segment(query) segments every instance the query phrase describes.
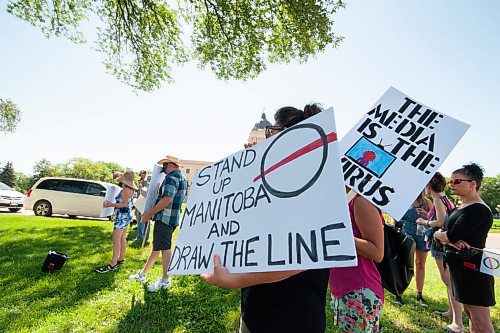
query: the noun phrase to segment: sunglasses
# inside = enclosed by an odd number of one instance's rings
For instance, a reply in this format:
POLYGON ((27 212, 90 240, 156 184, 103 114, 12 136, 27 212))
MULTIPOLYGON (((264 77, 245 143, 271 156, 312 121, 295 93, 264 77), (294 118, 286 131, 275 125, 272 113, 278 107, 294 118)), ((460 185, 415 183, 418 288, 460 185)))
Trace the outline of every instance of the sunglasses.
POLYGON ((265 129, 265 133, 266 139, 270 137, 278 132, 283 130, 285 129, 284 127, 276 126, 266 126, 265 129))
POLYGON ((449 183, 452 185, 458 185, 462 183, 464 181, 466 181, 471 182, 475 180, 465 179, 450 179, 449 183))

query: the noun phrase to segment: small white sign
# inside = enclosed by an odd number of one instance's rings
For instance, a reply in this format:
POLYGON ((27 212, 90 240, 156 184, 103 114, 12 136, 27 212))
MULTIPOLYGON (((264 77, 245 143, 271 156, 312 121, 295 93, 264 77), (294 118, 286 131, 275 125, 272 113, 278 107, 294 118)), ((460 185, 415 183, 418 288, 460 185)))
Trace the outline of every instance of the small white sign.
POLYGON ((159 189, 166 175, 162 171, 162 166, 155 164, 152 171, 150 183, 148 187, 146 199, 144 205, 143 211, 141 213, 147 212, 153 208, 157 198, 159 189))
MULTIPOLYGON (((114 203, 116 202, 116 198, 122 189, 122 188, 116 185, 106 185, 106 194, 104 200, 104 201, 108 201, 114 203)), ((108 208, 103 208, 100 214, 100 217, 107 217, 112 215, 115 208, 113 207, 106 207, 108 208)))
POLYGON ((136 199, 134 203, 134 207, 142 214, 144 213, 145 203, 146 205, 146 199, 143 195, 139 195, 137 199, 136 199))
POLYGON ((401 218, 414 201, 467 130, 469 125, 431 109, 391 87, 375 104, 371 109, 340 142, 341 160, 346 185, 361 195, 397 220, 401 218))
POLYGON ((176 246, 173 250, 169 273, 181 275, 213 272, 213 254, 219 254, 223 265, 231 272, 258 272, 354 266, 357 260, 341 167, 333 109, 328 109, 248 149, 242 150, 200 170, 195 177, 181 222, 176 246))
POLYGON ((483 254, 481 263, 480 272, 490 275, 500 277, 500 249, 483 249, 483 254))

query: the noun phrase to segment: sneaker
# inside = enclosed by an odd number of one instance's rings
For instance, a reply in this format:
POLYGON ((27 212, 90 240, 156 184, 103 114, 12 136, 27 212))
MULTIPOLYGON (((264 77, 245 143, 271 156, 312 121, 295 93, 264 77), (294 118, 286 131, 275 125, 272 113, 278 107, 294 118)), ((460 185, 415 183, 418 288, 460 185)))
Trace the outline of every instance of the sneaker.
POLYGON ((423 295, 418 294, 416 297, 416 301, 418 302, 420 306, 424 307, 428 307, 428 304, 427 303, 422 296, 423 295))
POLYGON ((130 275, 129 278, 132 281, 136 281, 145 284, 146 282, 146 274, 141 270, 139 270, 136 274, 130 275))
POLYGON ((392 302, 394 305, 401 306, 403 305, 402 297, 400 296, 395 296, 392 302))
POLYGON ((95 271, 98 273, 102 273, 100 274, 106 273, 112 271, 116 271, 117 269, 118 264, 114 266, 113 266, 109 264, 107 266, 98 268, 95 271))
POLYGON ((155 292, 162 289, 168 289, 170 286, 170 282, 169 280, 165 280, 162 278, 158 278, 156 282, 157 283, 152 284, 148 286, 148 291, 153 292, 155 292))

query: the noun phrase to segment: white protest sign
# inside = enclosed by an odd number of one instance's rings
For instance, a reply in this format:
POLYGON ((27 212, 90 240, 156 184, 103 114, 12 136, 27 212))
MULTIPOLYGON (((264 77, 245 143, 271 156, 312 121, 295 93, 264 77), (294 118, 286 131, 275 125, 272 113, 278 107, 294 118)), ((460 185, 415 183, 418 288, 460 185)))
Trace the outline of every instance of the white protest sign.
POLYGON ((219 254, 223 265, 231 272, 255 272, 354 266, 358 264, 342 175, 333 109, 328 109, 248 149, 240 151, 199 171, 194 179, 181 223, 176 246, 173 251, 169 269, 170 274, 199 274, 213 271, 213 254, 219 254))
POLYGON ((480 272, 490 275, 500 277, 500 249, 483 249, 483 254, 481 262, 480 272))
POLYGON ((139 195, 137 199, 135 200, 134 205, 134 206, 141 214, 144 213, 145 203, 146 205, 146 199, 143 195, 139 195))
POLYGON ((346 185, 364 197, 397 220, 401 218, 467 130, 469 125, 431 109, 391 87, 375 104, 371 109, 340 142, 341 160, 346 185))
POLYGON ((142 213, 146 212, 152 209, 158 196, 159 187, 160 187, 166 175, 162 171, 162 166, 155 164, 152 171, 150 183, 148 188, 147 193, 146 199, 142 213))
MULTIPOLYGON (((107 185, 106 188, 106 194, 104 200, 107 201, 114 203, 117 201, 115 199, 122 189, 121 187, 114 185, 107 185)), ((114 210, 114 207, 106 207, 108 208, 103 208, 100 214, 100 217, 107 217, 112 215, 114 210)))

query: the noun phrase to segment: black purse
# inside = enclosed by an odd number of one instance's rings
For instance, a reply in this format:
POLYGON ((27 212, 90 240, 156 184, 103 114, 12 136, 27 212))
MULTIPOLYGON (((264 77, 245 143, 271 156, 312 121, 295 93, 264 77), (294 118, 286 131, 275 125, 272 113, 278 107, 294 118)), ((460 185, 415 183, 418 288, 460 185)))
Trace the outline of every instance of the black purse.
POLYGON ((63 253, 62 253, 50 250, 42 266, 41 270, 44 272, 52 272, 56 270, 60 270, 63 266, 65 262, 70 258, 68 256, 63 253))
POLYGON ((384 224, 384 255, 383 260, 379 263, 375 264, 381 276, 383 287, 391 293, 397 296, 401 295, 408 287, 412 279, 414 272, 414 255, 416 246, 414 240, 406 235, 403 231, 394 226, 384 224))
POLYGON ((471 259, 478 254, 479 254, 483 251, 481 249, 471 248, 466 248, 459 250, 456 249, 450 246, 445 246, 445 254, 448 256, 455 256, 455 258, 459 257, 458 258, 463 261, 467 261, 471 259))

